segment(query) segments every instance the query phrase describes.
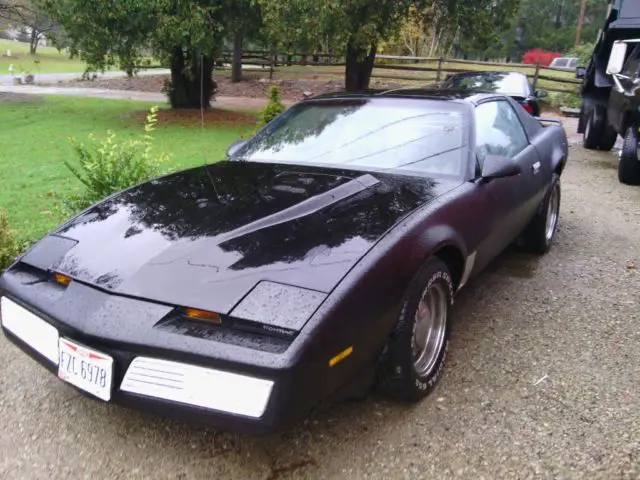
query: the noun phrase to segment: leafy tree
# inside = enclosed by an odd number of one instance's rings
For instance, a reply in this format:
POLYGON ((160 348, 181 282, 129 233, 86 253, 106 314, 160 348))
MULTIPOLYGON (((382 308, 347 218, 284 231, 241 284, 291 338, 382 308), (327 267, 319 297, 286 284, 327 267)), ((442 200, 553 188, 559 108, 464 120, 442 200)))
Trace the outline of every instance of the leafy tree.
POLYGON ((252 4, 258 5, 261 9, 266 32, 277 51, 287 53, 293 53, 294 48, 306 53, 316 47, 323 34, 326 27, 318 22, 325 22, 328 18, 319 16, 325 11, 325 5, 311 0, 285 0, 281 2, 277 0, 252 0, 252 4))
POLYGON ((575 47, 571 49, 567 52, 567 56, 574 56, 579 58, 579 65, 583 66, 587 65, 595 48, 595 42, 591 43, 582 43, 575 47))
MULTIPOLYGON (((501 40, 489 45, 477 44, 474 38, 461 42, 461 51, 470 56, 493 58, 509 58, 515 61, 520 61, 524 52, 531 49, 538 48, 548 51, 559 51, 566 55, 573 48, 580 9, 581 0, 549 0, 542 2, 535 0, 521 0, 519 8, 508 17, 509 24, 500 36, 501 40)), ((587 0, 581 38, 584 43, 595 42, 598 31, 602 26, 609 2, 598 0, 587 0)))
POLYGON ((87 62, 89 69, 102 70, 115 66, 132 73, 130 66, 138 63, 143 55, 143 48, 157 24, 156 16, 159 9, 156 1, 135 1, 117 0, 113 2, 94 2, 79 0, 40 0, 44 8, 57 20, 62 24, 66 32, 65 44, 69 49, 72 56, 81 58, 87 62))
POLYGON ((232 34, 233 54, 231 80, 233 83, 242 81, 242 62, 243 48, 246 40, 261 40, 260 35, 262 24, 262 20, 261 11, 259 5, 248 0, 237 0, 230 4, 227 14, 226 26, 232 34))
POLYGON ((0 0, 0 18, 7 26, 22 27, 28 29, 25 36, 25 40, 30 44, 30 54, 34 55, 40 42, 44 37, 57 29, 57 24, 40 6, 35 0, 0 0))
POLYGON ((519 6, 521 0, 472 0, 464 1, 444 0, 446 13, 445 22, 449 19, 456 25, 457 31, 456 39, 463 49, 468 48, 472 45, 477 49, 485 49, 500 42, 500 34, 509 28, 511 19, 519 6))
MULTIPOLYGON (((545 2, 540 2, 533 0, 522 0, 519 16, 523 19, 524 30, 523 45, 525 49, 536 48, 541 48, 545 50, 566 52, 574 46, 574 42, 580 9, 581 0, 549 0, 545 2)), ((607 8, 607 2, 596 0, 586 0, 585 21, 583 25, 582 38, 583 42, 595 42, 598 30, 602 26, 607 8)))
POLYGON ((345 88, 350 91, 368 88, 373 66, 379 43, 398 29, 403 18, 408 14, 409 8, 414 2, 407 0, 329 0, 321 2, 314 0, 255 0, 262 8, 265 25, 272 39, 281 46, 288 47, 295 44, 306 52, 310 51, 327 38, 331 38, 339 53, 345 54, 346 59, 345 88))
POLYGON ((421 11, 414 5, 410 7, 409 13, 402 23, 396 35, 388 40, 387 45, 398 54, 408 54, 411 56, 432 56, 432 42, 430 42, 430 25, 427 25, 427 16, 424 11, 421 11))
POLYGON ((224 31, 225 16, 235 0, 113 0, 109 2, 96 2, 84 0, 40 0, 55 19, 64 26, 71 45, 72 54, 79 56, 93 68, 103 69, 115 64, 132 74, 134 66, 150 52, 171 68, 171 79, 165 89, 173 108, 190 108, 209 107, 211 98, 215 93, 216 85, 212 78, 215 55, 220 47, 224 31))
POLYGON ((518 0, 330 0, 319 2, 312 0, 253 0, 261 5, 266 27, 273 40, 284 46, 294 43, 308 49, 329 38, 346 60, 345 87, 348 91, 368 88, 376 54, 384 41, 393 38, 400 38, 410 52, 416 52, 428 44, 431 51, 451 48, 456 38, 472 38, 475 44, 488 45, 498 39, 497 34, 509 26, 507 20, 518 5, 518 0))
POLYGON ((166 89, 172 106, 176 108, 190 108, 209 107, 217 86, 212 77, 215 57, 220 50, 223 34, 224 10, 229 4, 214 0, 156 0, 160 7, 158 14, 156 27, 150 36, 150 40, 156 54, 163 63, 170 62, 171 80, 166 89))

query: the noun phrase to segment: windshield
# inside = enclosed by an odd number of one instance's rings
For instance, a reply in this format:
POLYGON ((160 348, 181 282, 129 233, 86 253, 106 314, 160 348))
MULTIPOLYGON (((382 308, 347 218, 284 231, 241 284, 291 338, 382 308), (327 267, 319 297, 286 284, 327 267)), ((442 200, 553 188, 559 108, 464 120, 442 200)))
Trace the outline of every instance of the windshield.
POLYGON ((231 159, 263 162, 327 165, 361 169, 392 170, 458 176, 462 174, 465 142, 464 124, 465 110, 463 105, 446 101, 379 98, 374 100, 326 100, 297 105, 291 108, 241 148, 231 159))
POLYGON ((473 73, 453 76, 447 83, 447 87, 454 88, 461 88, 488 91, 502 94, 511 95, 526 96, 528 88, 523 76, 519 74, 507 73, 473 73))

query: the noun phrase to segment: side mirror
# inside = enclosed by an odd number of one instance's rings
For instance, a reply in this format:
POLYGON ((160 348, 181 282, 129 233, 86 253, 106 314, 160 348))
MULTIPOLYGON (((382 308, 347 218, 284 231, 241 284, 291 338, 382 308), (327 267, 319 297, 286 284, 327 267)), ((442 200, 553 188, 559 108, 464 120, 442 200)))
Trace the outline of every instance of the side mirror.
POLYGON ((627 47, 626 43, 620 41, 616 41, 613 45, 607 66, 606 73, 612 75, 619 74, 622 70, 624 64, 627 47))
POLYGON ((536 89, 535 96, 538 98, 543 98, 548 96, 548 92, 546 90, 542 89, 538 89, 537 91, 536 89))
POLYGON ((577 67, 576 70, 576 75, 575 75, 577 79, 584 79, 584 78, 586 74, 586 67, 577 67))
POLYGON ((521 165, 511 158, 498 155, 487 155, 484 160, 482 171, 482 179, 489 179, 509 177, 519 175, 522 171, 521 165))
POLYGON ((237 140, 228 148, 227 153, 227 157, 231 157, 232 156, 243 146, 248 142, 245 140, 237 140))

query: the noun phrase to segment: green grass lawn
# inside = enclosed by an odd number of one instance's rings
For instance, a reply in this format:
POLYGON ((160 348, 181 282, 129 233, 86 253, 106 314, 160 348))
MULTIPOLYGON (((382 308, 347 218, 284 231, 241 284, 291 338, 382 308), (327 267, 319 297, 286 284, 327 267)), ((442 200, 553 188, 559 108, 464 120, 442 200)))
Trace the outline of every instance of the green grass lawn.
POLYGON ((14 74, 18 75, 25 71, 35 75, 42 73, 82 73, 85 69, 85 63, 77 59, 71 59, 63 52, 59 52, 55 47, 38 47, 35 57, 29 54, 29 46, 27 43, 15 42, 8 40, 0 39, 0 75, 9 74, 9 66, 14 65, 14 74), (5 56, 7 50, 11 50, 11 57, 5 56))
MULTIPOLYGON (((122 139, 142 133, 145 112, 153 105, 147 103, 57 96, 47 96, 41 99, 0 103, 0 177, 2 184, 0 191, 0 207, 8 212, 10 222, 20 241, 30 241, 40 237, 60 221, 55 209, 55 194, 79 188, 80 184, 64 166, 63 160, 74 158, 69 136, 85 142, 91 132, 102 138, 109 128, 122 139)), ((178 119, 174 121, 161 121, 155 133, 155 151, 171 154, 170 169, 186 168, 223 159, 227 146, 252 129, 252 125, 243 124, 227 125, 223 124, 207 125, 202 129, 197 122, 178 119)))

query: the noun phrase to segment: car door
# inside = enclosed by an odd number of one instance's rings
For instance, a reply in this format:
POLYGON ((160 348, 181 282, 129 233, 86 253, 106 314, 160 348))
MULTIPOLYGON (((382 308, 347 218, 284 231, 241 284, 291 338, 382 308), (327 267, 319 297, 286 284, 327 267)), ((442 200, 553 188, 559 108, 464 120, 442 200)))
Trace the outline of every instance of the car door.
POLYGON ((515 159, 522 166, 522 173, 517 177, 519 188, 517 201, 518 207, 516 221, 514 227, 517 236, 525 228, 533 217, 546 190, 551 173, 540 157, 540 150, 533 145, 528 137, 525 129, 519 116, 514 109, 514 105, 501 99, 498 103, 498 116, 496 122, 496 128, 500 129, 512 144, 508 156, 515 159))
POLYGON ((618 78, 623 89, 621 91, 617 85, 611 90, 608 106, 607 116, 609 121, 616 131, 624 136, 624 127, 623 123, 626 112, 634 107, 636 101, 632 93, 636 87, 634 83, 638 77, 638 73, 640 69, 640 43, 632 51, 624 65, 622 70, 618 78))
POLYGON ((536 208, 534 204, 537 190, 535 178, 540 174, 541 163, 536 150, 529 142, 524 129, 516 113, 506 100, 492 100, 477 105, 475 112, 475 147, 477 163, 476 176, 480 177, 484 161, 487 155, 499 155, 512 158, 522 165, 522 174, 515 176, 495 179, 485 182, 476 182, 478 197, 484 205, 490 227, 487 237, 479 248, 478 253, 481 257, 480 262, 488 261, 507 247, 521 232, 529 221, 536 208))

